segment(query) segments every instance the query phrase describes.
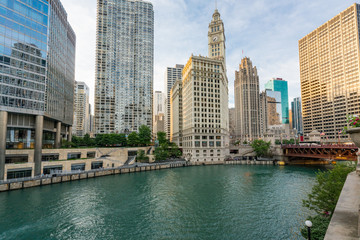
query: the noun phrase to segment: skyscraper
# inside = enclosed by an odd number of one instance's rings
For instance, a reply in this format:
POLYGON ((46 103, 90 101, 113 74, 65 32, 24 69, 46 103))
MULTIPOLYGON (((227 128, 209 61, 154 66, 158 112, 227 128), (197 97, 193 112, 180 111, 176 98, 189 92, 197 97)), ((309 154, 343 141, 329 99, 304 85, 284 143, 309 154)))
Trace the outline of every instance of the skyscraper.
POLYGON ((90 134, 90 111, 89 96, 90 92, 89 91, 89 87, 83 82, 76 82, 75 92, 74 113, 73 134, 77 136, 82 137, 86 134, 90 134))
POLYGON ((167 138, 170 139, 171 123, 171 105, 170 107, 171 101, 171 97, 170 92, 176 81, 182 79, 182 71, 184 67, 184 65, 177 64, 175 67, 168 67, 165 74, 166 97, 165 121, 165 131, 167 135, 167 138))
POLYGON ((165 103, 166 98, 165 94, 160 91, 155 91, 154 95, 153 112, 153 133, 156 138, 157 133, 160 132, 164 132, 165 130, 165 106, 166 108, 165 103))
MULTIPOLYGON (((25 1, 13 0, 0 2, 0 55, 0 180, 4 179, 4 170, 6 154, 6 149, 35 149, 33 157, 34 161, 28 164, 29 168, 23 169, 24 176, 41 174, 41 161, 43 144, 47 147, 60 147, 62 138, 67 136, 71 141, 71 127, 73 123, 73 102, 75 66, 75 54, 76 36, 67 20, 67 14, 59 0, 44 1, 40 0, 25 1)), ((13 163, 10 157, 7 162, 13 163)))
POLYGON ((311 131, 316 130, 325 134, 330 140, 338 137, 340 132, 346 124, 346 115, 360 115, 360 55, 359 40, 360 4, 354 4, 330 20, 301 39, 299 43, 300 72, 304 135, 308 135, 311 131))
POLYGON ((95 130, 97 134, 102 133, 111 133, 115 132, 128 133, 135 131, 142 125, 146 125, 152 128, 153 80, 154 40, 154 15, 153 6, 151 3, 139 0, 98 0, 97 9, 97 32, 96 65, 95 108, 95 130))
POLYGON ((265 88, 270 90, 280 92, 281 94, 281 98, 282 116, 282 124, 289 124, 289 108, 288 89, 288 82, 284 80, 281 78, 273 78, 273 79, 267 82, 265 86, 265 88))
MULTIPOLYGON (((209 53, 209 57, 197 56, 191 56, 184 68, 182 78, 182 139, 183 153, 185 158, 191 161, 198 161, 202 162, 207 161, 223 161, 229 153, 229 123, 228 100, 228 82, 226 74, 225 59, 225 36, 224 25, 220 17, 220 13, 216 9, 212 17, 212 21, 209 25, 208 37, 209 53)), ((177 101, 175 94, 177 93, 176 86, 172 90, 173 95, 172 102, 177 101)), ((174 136, 179 132, 173 132, 174 136)))
POLYGON ((292 119, 293 123, 292 128, 297 130, 297 134, 303 135, 303 129, 302 114, 301 103, 301 99, 299 96, 298 98, 294 98, 293 102, 291 103, 292 113, 292 119))
POLYGON ((259 78, 257 73, 257 69, 254 65, 254 68, 250 59, 246 57, 247 58, 243 58, 239 67, 239 71, 235 71, 235 101, 236 123, 236 135, 241 141, 246 140, 253 140, 258 138, 261 136, 260 127, 260 117, 259 78))

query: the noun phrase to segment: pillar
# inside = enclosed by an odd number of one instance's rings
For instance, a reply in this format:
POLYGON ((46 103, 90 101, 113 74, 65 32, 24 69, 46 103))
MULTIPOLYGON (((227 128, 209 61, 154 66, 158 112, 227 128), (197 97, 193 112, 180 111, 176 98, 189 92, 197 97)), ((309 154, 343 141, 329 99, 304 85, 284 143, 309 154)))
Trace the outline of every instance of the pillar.
POLYGON ((61 146, 61 122, 57 122, 56 129, 56 133, 55 144, 55 148, 60 148, 61 146))
POLYGON ((35 167, 34 171, 34 175, 37 176, 41 175, 42 159, 42 151, 43 141, 42 143, 43 135, 43 125, 44 117, 42 116, 36 116, 35 129, 35 140, 34 159, 35 167))
POLYGON ((70 143, 72 140, 72 126, 69 126, 68 129, 68 134, 67 139, 70 143))
POLYGON ((2 111, 0 111, 0 180, 4 180, 5 174, 5 168, 6 150, 6 144, 7 126, 8 116, 8 112, 2 111))

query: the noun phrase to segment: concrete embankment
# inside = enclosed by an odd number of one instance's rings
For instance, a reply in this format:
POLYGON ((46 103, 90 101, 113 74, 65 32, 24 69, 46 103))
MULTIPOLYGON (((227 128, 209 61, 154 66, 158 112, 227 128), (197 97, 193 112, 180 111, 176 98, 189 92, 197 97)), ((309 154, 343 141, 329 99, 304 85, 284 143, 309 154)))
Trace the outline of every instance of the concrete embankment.
POLYGON ((137 166, 138 165, 123 167, 107 169, 100 169, 83 172, 78 172, 67 174, 59 174, 51 176, 37 177, 29 179, 17 179, 6 181, 0 184, 0 192, 23 189, 54 184, 65 182, 75 181, 92 178, 113 175, 124 174, 129 173, 150 171, 167 169, 191 166, 193 165, 183 162, 175 162, 171 163, 153 164, 137 166))

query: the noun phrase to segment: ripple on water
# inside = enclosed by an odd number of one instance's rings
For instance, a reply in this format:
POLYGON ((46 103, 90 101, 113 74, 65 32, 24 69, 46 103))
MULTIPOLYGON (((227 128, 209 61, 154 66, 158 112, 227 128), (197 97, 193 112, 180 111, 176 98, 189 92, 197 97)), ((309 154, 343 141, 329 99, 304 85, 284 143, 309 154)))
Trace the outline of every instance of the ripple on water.
POLYGON ((315 178, 315 169, 296 167, 281 168, 270 166, 213 166, 176 169, 105 177, 0 194, 0 239, 145 239, 259 239, 297 239, 298 229, 309 212, 301 207, 301 200, 309 193, 315 178))

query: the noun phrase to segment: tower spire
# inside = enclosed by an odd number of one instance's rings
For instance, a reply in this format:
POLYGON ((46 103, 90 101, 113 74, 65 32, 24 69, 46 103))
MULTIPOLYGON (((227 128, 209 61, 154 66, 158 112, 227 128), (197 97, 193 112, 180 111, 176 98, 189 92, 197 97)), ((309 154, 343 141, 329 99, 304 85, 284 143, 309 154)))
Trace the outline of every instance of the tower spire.
POLYGON ((217 0, 215 0, 215 10, 217 10, 217 0))

